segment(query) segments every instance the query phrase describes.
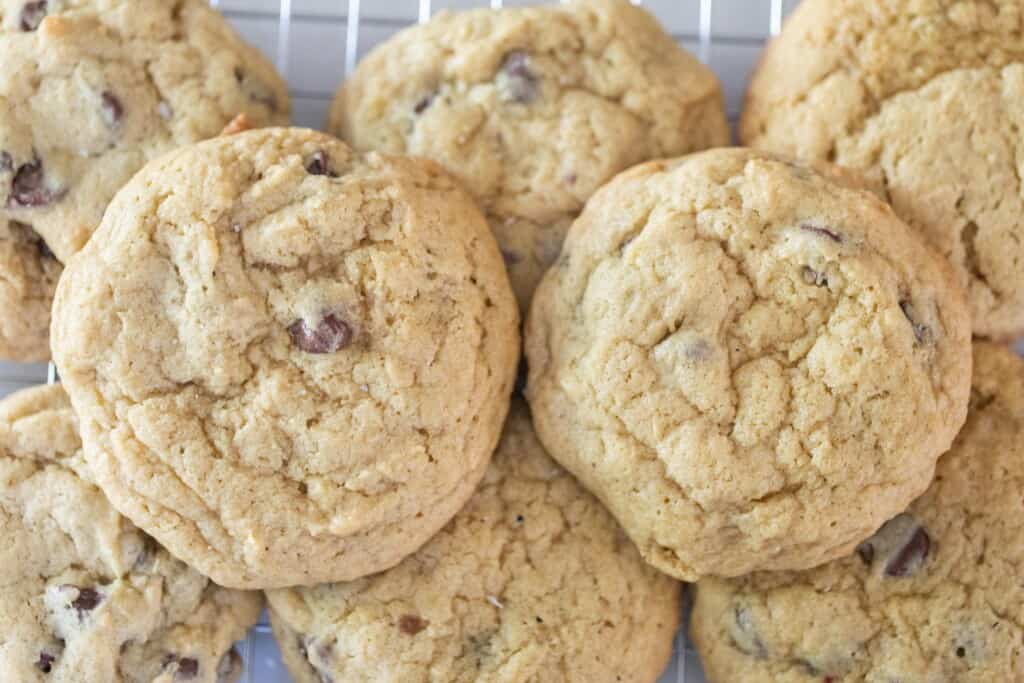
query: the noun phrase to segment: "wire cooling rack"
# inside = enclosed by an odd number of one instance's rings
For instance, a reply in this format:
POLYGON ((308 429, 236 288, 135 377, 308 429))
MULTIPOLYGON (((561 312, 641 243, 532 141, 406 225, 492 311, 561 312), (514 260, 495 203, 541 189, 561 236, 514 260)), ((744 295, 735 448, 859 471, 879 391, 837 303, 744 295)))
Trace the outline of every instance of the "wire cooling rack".
MULTIPOLYGON (((210 0, 248 40, 261 48, 288 79, 294 106, 294 123, 315 128, 321 128, 336 87, 364 54, 404 26, 428 20, 436 10, 538 4, 544 0, 210 0)), ((723 82, 730 120, 737 120, 746 81, 768 37, 778 32, 784 18, 800 0, 632 0, 653 12, 678 42, 710 66, 723 82)), ((237 647, 246 664, 243 683, 290 683, 265 617, 237 647)), ((52 382, 57 380, 53 365, 0 363, 0 396, 43 381, 52 382)), ((705 683, 704 675, 681 630, 676 639, 675 657, 658 683, 705 683)))

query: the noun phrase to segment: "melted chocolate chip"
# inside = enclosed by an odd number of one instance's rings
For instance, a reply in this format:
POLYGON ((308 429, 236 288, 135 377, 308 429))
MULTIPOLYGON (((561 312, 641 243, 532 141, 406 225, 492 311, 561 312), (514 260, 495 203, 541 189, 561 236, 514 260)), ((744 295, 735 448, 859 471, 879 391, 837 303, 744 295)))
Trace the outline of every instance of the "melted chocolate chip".
POLYGON ((103 598, 98 592, 90 588, 80 588, 77 597, 71 603, 71 607, 77 611, 81 620, 84 613, 92 611, 102 602, 103 598))
POLYGON ((754 623, 753 616, 747 607, 738 605, 734 610, 734 620, 736 628, 734 635, 734 640, 739 649, 758 659, 766 659, 768 655, 767 649, 763 642, 760 638, 754 623))
POLYGON ((904 299, 899 302, 900 308, 904 315, 910 323, 916 340, 920 344, 924 344, 930 342, 932 338, 931 329, 926 325, 920 322, 916 311, 912 303, 908 299, 904 299))
POLYGON ((45 652, 41 652, 38 659, 35 664, 38 669, 45 674, 52 672, 52 666, 55 660, 54 656, 45 652))
POLYGON ((60 199, 64 194, 64 190, 53 190, 47 187, 41 160, 36 159, 23 165, 17 171, 12 181, 11 194, 7 203, 7 208, 41 207, 60 199))
POLYGON ((101 94, 101 103, 104 121, 109 128, 115 128, 119 126, 123 118, 124 109, 120 100, 111 91, 106 91, 101 94))
POLYGON ((311 329, 304 320, 297 320, 287 328, 294 345, 307 353, 318 354, 334 353, 345 348, 351 344, 354 336, 351 326, 346 322, 333 314, 328 314, 319 323, 315 329, 311 329))
POLYGON ((828 280, 825 275, 814 270, 808 266, 804 266, 801 272, 802 278, 805 283, 819 287, 828 287, 828 280))
POLYGON ((334 178, 338 175, 331 171, 329 167, 329 158, 327 154, 321 150, 312 155, 306 165, 306 171, 312 175, 323 175, 334 178))
POLYGON ((398 623, 398 626, 402 633, 412 636, 416 635, 427 627, 429 622, 416 615, 407 614, 401 616, 398 623))
POLYGON ((413 109, 415 114, 420 115, 429 108, 437 94, 432 93, 421 98, 416 104, 413 109))
POLYGON ((924 566, 929 556, 932 541, 926 530, 909 513, 904 513, 888 521, 870 538, 859 545, 856 552, 864 564, 871 566, 878 562, 883 562, 882 570, 885 576, 899 578, 913 575, 924 566))
POLYGON ((536 100, 539 94, 539 79, 529 66, 530 56, 525 52, 519 50, 506 53, 499 71, 499 86, 505 99, 522 104, 528 104, 536 100))
POLYGON ((830 228, 805 223, 800 226, 801 229, 825 237, 830 240, 837 243, 842 243, 843 239, 842 235, 830 228))
POLYGON ((20 16, 20 27, 22 31, 28 32, 35 31, 46 17, 48 10, 48 0, 39 0, 32 2, 26 2, 23 6, 20 16))

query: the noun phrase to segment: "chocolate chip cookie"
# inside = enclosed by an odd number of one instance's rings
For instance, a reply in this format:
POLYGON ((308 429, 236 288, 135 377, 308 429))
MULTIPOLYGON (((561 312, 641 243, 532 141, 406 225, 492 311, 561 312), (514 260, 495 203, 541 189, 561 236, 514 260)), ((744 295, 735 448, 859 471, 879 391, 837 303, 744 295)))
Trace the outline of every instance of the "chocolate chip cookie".
POLYGON ((721 683, 805 683, 871 681, 986 683, 1024 679, 1024 662, 1020 657, 1024 635, 1024 586, 1020 575, 1024 556, 1024 533, 1019 522, 1024 516, 1024 444, 1024 363, 1008 349, 981 343, 975 347, 972 395, 967 421, 950 451, 940 459, 933 485, 909 509, 891 519, 847 557, 808 572, 760 573, 737 581, 707 580, 698 583, 691 629, 710 681, 721 683))
POLYGON ((518 314, 497 246, 473 200, 433 162, 375 154, 359 155, 331 136, 304 129, 263 129, 211 140, 173 153, 147 165, 114 199, 96 236, 67 267, 54 300, 54 359, 82 422, 86 456, 114 505, 179 557, 227 587, 271 588, 352 579, 391 567, 426 542, 468 499, 486 469, 508 407, 519 351, 518 314))
POLYGON ((758 569, 804 569, 844 555, 927 488, 938 456, 949 447, 966 414, 971 362, 969 317, 962 293, 946 263, 874 195, 839 184, 808 168, 747 149, 702 152, 682 159, 645 164, 623 174, 596 193, 570 231, 561 257, 537 290, 526 329, 526 351, 530 368, 527 390, 540 438, 551 454, 608 505, 650 563, 677 577, 736 576, 758 569))
POLYGON ((354 582, 270 592, 271 618, 286 665, 298 683, 345 682, 510 681, 631 681, 652 683, 667 663, 679 617, 679 584, 648 567, 607 511, 544 452, 532 430, 526 406, 515 402, 500 445, 478 491, 464 509, 422 549, 389 571, 354 582))
POLYGON ((615 174, 641 161, 728 144, 729 132, 719 83, 713 73, 675 43, 650 14, 624 0, 590 0, 543 7, 439 13, 428 23, 405 30, 374 50, 337 93, 328 128, 360 149, 374 149, 425 156, 440 162, 460 179, 482 205, 503 252, 517 298, 524 312, 541 276, 558 255, 566 231, 589 195, 615 174))
POLYGON ((1024 125, 1024 9, 1017 0, 804 0, 766 52, 750 86, 740 134, 747 145, 810 159, 828 160, 864 171, 904 220, 911 224, 954 264, 959 280, 967 290, 975 334, 1004 339, 1024 333, 1024 215, 1020 176, 1024 158, 1021 130, 1024 125))
POLYGON ((221 588, 171 556, 115 510, 92 482, 82 453, 75 417, 64 391, 57 385, 29 389, 0 401, 0 536, 5 544, 0 559, 0 666, 3 680, 20 683, 182 683, 228 683, 236 680, 243 664, 231 647, 258 618, 263 599, 257 594, 221 588))
POLYGON ((58 268, 51 255, 63 263, 84 244, 98 224, 111 197, 145 162, 174 148, 216 135, 236 115, 244 111, 253 125, 287 124, 290 107, 286 86, 266 59, 243 41, 204 0, 76 0, 44 0, 40 2, 6 2, 0 10, 0 160, 0 224, 19 235, 0 239, 0 268, 0 355, 24 361, 48 358, 49 300, 58 268), (42 236, 48 250, 32 249, 42 236))

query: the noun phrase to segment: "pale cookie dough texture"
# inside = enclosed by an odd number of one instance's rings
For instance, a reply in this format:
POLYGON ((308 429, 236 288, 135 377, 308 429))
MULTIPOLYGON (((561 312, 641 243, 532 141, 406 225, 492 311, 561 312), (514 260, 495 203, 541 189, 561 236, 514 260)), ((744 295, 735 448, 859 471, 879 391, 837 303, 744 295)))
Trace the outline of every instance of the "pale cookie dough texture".
POLYGON ((1018 0, 804 0, 766 51, 750 87, 740 132, 744 144, 810 160, 821 159, 862 170, 904 220, 917 229, 954 264, 958 279, 967 291, 975 335, 1006 339, 1024 333, 1024 189, 1020 183, 1024 167, 1024 5, 1018 0))
POLYGON ((0 193, 0 357, 22 360, 48 359, 49 308, 61 264, 82 247, 100 221, 108 203, 118 189, 149 160, 179 146, 214 136, 236 115, 245 112, 253 126, 288 123, 290 107, 286 86, 269 62, 243 41, 205 0, 0 0, 0 193))
POLYGON ((329 129, 358 148, 431 157, 452 171, 482 205, 501 247, 520 306, 524 312, 543 273, 557 257, 567 229, 591 194, 617 173, 641 161, 729 144, 729 132, 720 85, 713 73, 675 43, 648 12, 623 0, 588 0, 544 7, 438 13, 430 22, 403 31, 370 53, 339 91, 330 114, 329 129))
POLYGON ((631 542, 604 508, 546 454, 534 435, 525 404, 515 403, 491 467, 470 503, 425 547, 388 572, 349 583, 270 592, 271 619, 285 662, 297 683, 348 682, 428 683, 537 681, 571 683, 654 682, 669 660, 680 611, 678 583, 645 565, 631 542))
POLYGON ((650 563, 679 579, 739 575, 758 569, 805 569, 845 554, 928 487, 937 457, 949 447, 966 414, 971 363, 969 318, 962 294, 947 266, 882 202, 869 193, 841 186, 806 168, 754 152, 734 149, 705 152, 679 160, 652 162, 626 172, 597 193, 571 229, 561 258, 537 290, 525 333, 529 375, 527 390, 540 438, 550 453, 607 504, 650 563))
POLYGON ((243 663, 231 647, 258 618, 262 602, 259 594, 223 589, 172 557, 116 511, 89 478, 71 405, 59 385, 27 389, 0 402, 0 534, 4 547, 0 557, 0 666, 3 681, 20 683, 227 683, 237 680, 243 663))
POLYGON ((54 358, 81 421, 86 457, 114 505, 184 561, 229 587, 268 588, 352 579, 391 567, 426 542, 467 501, 489 462, 507 411, 519 353, 518 313, 496 243, 472 200, 433 162, 374 154, 358 155, 333 137, 305 129, 263 129, 207 141, 151 162, 115 197, 95 238, 71 261, 58 287, 54 310, 54 358))
POLYGON ((707 580, 698 584, 691 631, 710 681, 717 683, 893 683, 996 683, 1024 680, 1024 533, 1020 521, 1024 516, 1024 363, 1008 349, 983 344, 975 347, 972 399, 967 421, 951 450, 939 461, 936 477, 928 492, 845 558, 809 572, 761 573, 735 581, 707 580))

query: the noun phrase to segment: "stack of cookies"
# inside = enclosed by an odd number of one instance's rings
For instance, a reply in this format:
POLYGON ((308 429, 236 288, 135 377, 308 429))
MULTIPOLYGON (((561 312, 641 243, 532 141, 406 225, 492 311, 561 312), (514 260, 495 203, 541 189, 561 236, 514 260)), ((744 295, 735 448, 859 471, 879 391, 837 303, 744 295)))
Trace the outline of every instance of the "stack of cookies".
POLYGON ((258 617, 265 596, 284 661, 296 681, 655 681, 668 660, 680 618, 680 581, 696 582, 691 630, 712 682, 1024 681, 1024 533, 1017 530, 1024 515, 1024 362, 999 344, 1024 327, 1018 142, 1024 81, 1024 9, 1017 0, 806 0, 767 52, 751 87, 740 133, 748 148, 731 148, 719 81, 629 0, 585 0, 536 8, 443 13, 377 47, 338 90, 325 133, 291 127, 283 80, 201 0, 17 1, 0 15, 0 116, 1 354, 19 360, 53 358, 63 384, 26 390, 0 403, 0 527, 11 548, 0 557, 0 680, 232 683, 242 667, 231 646, 258 617))

